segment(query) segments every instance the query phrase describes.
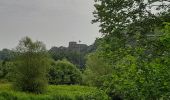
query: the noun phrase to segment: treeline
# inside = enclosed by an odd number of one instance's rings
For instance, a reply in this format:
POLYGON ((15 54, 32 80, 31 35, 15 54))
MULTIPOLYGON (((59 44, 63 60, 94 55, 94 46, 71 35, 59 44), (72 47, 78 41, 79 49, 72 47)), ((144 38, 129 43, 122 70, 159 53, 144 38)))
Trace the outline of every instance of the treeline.
MULTIPOLYGON (((13 82, 17 81, 18 86, 14 86, 17 87, 22 86, 24 80, 20 79, 16 79, 18 78, 22 78, 20 76, 28 75, 27 76, 26 78, 30 80, 35 83, 32 79, 36 78, 31 76, 42 76, 42 79, 38 77, 38 80, 41 81, 47 85, 47 83, 51 84, 60 85, 66 84, 68 85, 79 84, 83 84, 83 71, 85 70, 86 66, 86 62, 87 56, 90 52, 94 52, 96 50, 97 46, 97 42, 100 39, 96 39, 95 43, 82 49, 79 51, 74 50, 70 50, 70 48, 64 47, 53 47, 49 50, 46 50, 45 45, 43 42, 37 41, 33 42, 29 37, 22 38, 19 42, 18 46, 12 50, 8 49, 4 49, 0 51, 0 81, 3 82, 13 82), (44 65, 45 69, 41 71, 41 67, 42 69, 44 65), (18 83, 19 81, 17 80, 21 80, 21 83, 18 83), (21 74, 22 75, 17 75, 17 74, 21 74)), ((33 83, 28 84, 28 80, 24 83, 30 86, 25 86, 26 90, 27 90, 34 86, 33 83)), ((34 90, 29 90, 30 92, 34 90)))
MULTIPOLYGON (((83 48, 79 51, 75 50, 71 48, 71 49, 68 47, 62 47, 64 46, 58 47, 52 47, 51 49, 47 50, 47 51, 52 58, 53 59, 56 61, 64 59, 66 59, 75 65, 76 65, 76 67, 83 70, 84 68, 85 70, 86 55, 90 53, 95 51, 97 47, 97 41, 100 39, 96 39, 96 41, 91 45, 83 48)), ((6 49, 2 49, 0 52, 0 61, 8 61, 13 59, 15 55, 15 54, 14 50, 6 49)))

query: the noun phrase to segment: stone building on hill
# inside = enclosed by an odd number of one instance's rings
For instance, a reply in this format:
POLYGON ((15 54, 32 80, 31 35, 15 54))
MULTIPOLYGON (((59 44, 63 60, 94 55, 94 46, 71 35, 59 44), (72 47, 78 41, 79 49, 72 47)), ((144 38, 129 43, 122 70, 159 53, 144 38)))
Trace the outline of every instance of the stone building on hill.
POLYGON ((80 52, 85 50, 89 47, 85 44, 77 44, 77 42, 71 41, 73 42, 69 42, 69 44, 68 49, 72 51, 76 51, 79 52, 80 50, 80 52))

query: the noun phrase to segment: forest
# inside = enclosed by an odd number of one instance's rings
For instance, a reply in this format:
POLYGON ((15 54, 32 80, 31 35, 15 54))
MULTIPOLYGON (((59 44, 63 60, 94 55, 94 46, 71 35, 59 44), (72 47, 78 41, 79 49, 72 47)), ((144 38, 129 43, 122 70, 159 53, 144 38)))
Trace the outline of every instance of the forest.
POLYGON ((170 100, 170 0, 94 0, 95 2, 94 6, 95 10, 93 13, 94 18, 92 20, 92 24, 99 24, 101 37, 97 38, 93 44, 77 51, 71 50, 66 50, 69 48, 61 47, 53 47, 47 51, 45 44, 42 41, 34 40, 27 36, 18 41, 18 45, 13 49, 4 49, 0 51, 0 100, 170 100))

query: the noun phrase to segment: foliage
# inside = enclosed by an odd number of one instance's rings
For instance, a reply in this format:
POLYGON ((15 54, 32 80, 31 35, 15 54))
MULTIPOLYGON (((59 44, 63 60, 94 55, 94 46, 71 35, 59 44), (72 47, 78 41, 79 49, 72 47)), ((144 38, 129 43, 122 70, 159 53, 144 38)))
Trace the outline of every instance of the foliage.
POLYGON ((96 53, 92 53, 87 56, 86 69, 83 74, 83 83, 88 85, 95 86, 99 87, 103 85, 104 80, 108 79, 107 78, 112 72, 113 71, 111 66, 107 63, 107 60, 106 60, 101 57, 100 57, 99 53, 100 54, 99 52, 94 52, 96 53))
POLYGON ((68 61, 64 59, 65 60, 58 61, 53 63, 51 69, 50 67, 49 76, 49 83, 52 84, 80 84, 81 80, 82 80, 82 76, 80 70, 76 68, 77 67, 68 61))
POLYGON ((166 25, 165 29, 162 33, 161 29, 165 26, 163 22, 169 21, 167 19, 169 15, 169 1, 165 0, 159 1, 161 0, 100 0, 96 0, 96 5, 95 3, 96 11, 93 13, 96 19, 92 22, 99 22, 101 27, 100 31, 104 34, 103 40, 99 48, 101 54, 109 63, 113 69, 112 77, 107 80, 101 88, 106 90, 111 97, 119 96, 121 98, 130 100, 143 99, 169 99, 170 90, 167 84, 170 80, 169 79, 169 52, 170 48, 169 47, 169 25, 166 25), (152 10, 155 9, 155 11, 152 10))
POLYGON ((101 29, 100 27, 100 32, 102 32, 103 36, 103 41, 102 41, 100 50, 102 51, 104 56, 105 56, 113 62, 119 61, 123 57, 127 54, 125 53, 132 53, 130 52, 125 52, 129 49, 132 49, 137 46, 147 47, 151 39, 147 38, 149 37, 156 36, 161 34, 160 32, 156 32, 156 28, 158 30, 164 26, 163 23, 164 22, 170 21, 168 18, 170 15, 170 10, 169 8, 170 2, 166 0, 161 0, 163 1, 157 0, 106 0, 95 0, 96 2, 95 6, 96 10, 95 9, 94 14, 95 20, 94 18, 93 22, 99 22, 101 29), (157 5, 154 4, 156 3, 157 5))
POLYGON ((94 17, 97 18, 92 21, 95 22, 100 22, 101 32, 105 34, 111 34, 115 31, 120 30, 128 30, 128 33, 130 33, 130 31, 134 31, 130 34, 132 34, 136 31, 140 31, 144 33, 142 34, 146 34, 144 32, 150 31, 156 25, 162 24, 162 21, 166 21, 165 18, 160 18, 160 15, 166 15, 166 14, 169 10, 170 1, 166 0, 124 0, 93 0, 97 3, 94 5, 96 9, 94 12, 94 17))
POLYGON ((133 47, 124 48, 120 48, 114 51, 119 53, 117 53, 111 52, 109 56, 107 55, 106 54, 107 59, 109 59, 108 57, 112 57, 116 59, 114 63, 110 63, 113 67, 113 71, 112 75, 111 80, 105 81, 105 85, 101 88, 105 89, 108 93, 108 94, 114 98, 115 96, 119 96, 120 98, 129 99, 127 100, 136 99, 169 99, 170 90, 168 82, 170 82, 170 77, 169 58, 169 52, 170 48, 169 43, 169 37, 170 37, 169 33, 170 33, 169 29, 170 27, 168 23, 163 31, 162 36, 155 36, 154 38, 148 37, 148 39, 146 39, 146 43, 145 46, 139 45, 140 46, 137 45, 133 47))
POLYGON ((5 61, 1 62, 0 63, 0 79, 5 79, 9 81, 13 81, 14 77, 13 77, 15 73, 14 72, 15 66, 13 62, 5 61))
POLYGON ((38 95, 27 93, 15 91, 12 89, 10 84, 1 84, 0 91, 0 99, 3 100, 109 100, 108 96, 102 91, 97 89, 93 87, 77 86, 69 86, 65 85, 53 86, 55 85, 48 86, 47 90, 48 92, 44 94, 40 94, 38 95))
POLYGON ((164 98, 165 99, 169 98, 169 93, 170 89, 168 84, 167 84, 169 81, 169 70, 170 70, 164 63, 160 63, 162 59, 157 58, 152 60, 151 62, 142 62, 144 61, 139 62, 137 58, 131 55, 128 55, 121 60, 122 61, 117 62, 117 65, 115 66, 115 70, 112 76, 112 80, 111 83, 108 84, 109 87, 107 88, 109 91, 115 95, 119 95, 123 98, 128 99, 160 99, 164 98))
POLYGON ((37 93, 41 93, 44 92, 47 84, 47 77, 46 79, 47 71, 47 67, 49 66, 48 61, 48 56, 47 58, 45 47, 43 43, 38 41, 36 42, 31 42, 33 41, 29 38, 27 37, 25 38, 24 38, 20 41, 18 46, 17 48, 17 52, 19 52, 19 54, 17 58, 16 57, 16 62, 15 62, 17 66, 16 69, 16 78, 14 86, 18 89, 22 91, 37 93))
POLYGON ((8 61, 12 59, 13 57, 14 59, 14 52, 12 50, 6 49, 2 49, 4 50, 0 51, 0 61, 8 61))

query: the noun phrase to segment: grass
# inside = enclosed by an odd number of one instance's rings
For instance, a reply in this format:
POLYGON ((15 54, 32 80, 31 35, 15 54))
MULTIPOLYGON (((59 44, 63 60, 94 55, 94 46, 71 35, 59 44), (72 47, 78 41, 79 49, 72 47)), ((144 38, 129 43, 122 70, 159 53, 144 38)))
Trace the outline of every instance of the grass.
POLYGON ((73 85, 56 85, 58 86, 53 85, 49 85, 47 89, 47 92, 43 94, 39 94, 39 95, 28 93, 16 91, 12 89, 12 85, 10 84, 0 84, 0 100, 108 100, 108 96, 102 91, 97 89, 98 88, 92 87, 83 86, 73 85))

